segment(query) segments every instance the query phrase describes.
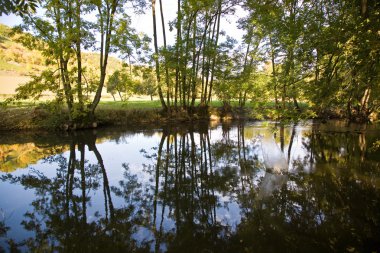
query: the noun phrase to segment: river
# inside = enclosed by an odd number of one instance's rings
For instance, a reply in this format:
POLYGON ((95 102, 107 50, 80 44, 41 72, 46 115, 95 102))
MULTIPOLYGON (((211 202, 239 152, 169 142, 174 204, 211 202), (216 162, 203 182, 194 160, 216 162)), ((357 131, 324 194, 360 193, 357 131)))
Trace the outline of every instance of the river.
POLYGON ((112 128, 56 134, 41 132, 13 133, 0 133, 0 251, 43 252, 380 252, 380 151, 374 143, 380 139, 380 125, 350 125, 337 121, 322 123, 308 121, 285 125, 269 122, 179 125, 154 129, 128 129, 112 128))

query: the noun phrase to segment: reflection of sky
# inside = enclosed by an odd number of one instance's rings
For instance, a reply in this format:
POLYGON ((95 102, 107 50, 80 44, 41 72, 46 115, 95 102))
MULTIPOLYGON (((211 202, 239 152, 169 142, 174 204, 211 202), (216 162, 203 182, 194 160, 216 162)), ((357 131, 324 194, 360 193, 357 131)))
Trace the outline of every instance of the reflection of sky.
MULTIPOLYGON (((151 154, 158 151, 152 148, 157 148, 161 139, 161 134, 155 134, 151 136, 147 136, 142 133, 137 133, 125 137, 118 141, 110 140, 96 144, 104 162, 110 186, 118 186, 120 180, 124 180, 123 175, 125 171, 122 165, 125 163, 129 166, 129 172, 133 175, 137 175, 140 183, 144 186, 152 184, 150 180, 152 176, 143 169, 143 164, 151 164, 155 160, 144 157, 145 153, 140 150, 146 150, 146 154, 151 154)), ((25 238, 32 235, 27 232, 19 225, 26 210, 32 210, 30 203, 34 196, 32 191, 25 190, 18 185, 10 185, 7 183, 0 184, 0 191, 6 196, 15 196, 11 198, 1 198, 1 207, 6 217, 6 224, 12 228, 8 233, 9 238, 25 238)), ((231 197, 216 193, 218 200, 221 204, 216 210, 217 221, 224 225, 228 225, 234 227, 241 221, 239 205, 231 199, 231 197)), ((96 212, 104 213, 104 199, 102 191, 87 192, 87 196, 92 199, 88 205, 87 213, 89 222, 94 221, 96 212)), ((33 169, 39 171, 49 178, 54 177, 56 173, 57 164, 53 163, 51 164, 41 161, 36 164, 24 170, 19 170, 13 173, 14 176, 19 176, 25 173, 33 173, 33 169)), ((217 142, 223 141, 223 132, 221 126, 211 131, 210 137, 211 141, 211 145, 217 142)), ((268 145, 269 134, 262 134, 265 129, 252 127, 247 127, 245 131, 253 131, 253 136, 264 135, 265 145, 268 145)), ((146 240, 153 236, 149 230, 140 227, 135 237, 142 241, 146 240)), ((175 228, 175 224, 174 220, 165 218, 162 224, 165 231, 171 230, 175 228)), ((85 155, 86 159, 92 163, 96 163, 96 158, 93 152, 89 151, 86 146, 85 155)), ((237 128, 231 128, 229 135, 230 139, 237 141, 238 135, 237 128)), ((115 207, 123 205, 123 199, 113 197, 115 207)), ((200 146, 200 138, 199 134, 194 134, 194 139, 197 146, 200 146)), ((157 217, 161 217, 162 205, 158 202, 157 213, 157 217)), ((67 151, 62 155, 69 160, 70 151, 67 151)), ((164 217, 168 217, 168 208, 166 208, 164 217)), ((80 157, 79 151, 76 151, 76 158, 80 157)), ((156 225, 159 226, 161 221, 159 218, 156 225)), ((79 189, 76 189, 76 194, 80 194, 79 189)), ((247 145, 251 140, 246 140, 247 145)))
MULTIPOLYGON (((21 222, 24 218, 24 214, 28 211, 33 211, 31 204, 35 197, 34 192, 29 190, 26 190, 18 184, 10 184, 7 182, 0 182, 0 190, 1 194, 0 201, 0 219, 3 219, 5 223, 10 229, 7 233, 7 237, 12 238, 23 239, 29 237, 34 234, 25 230, 21 227, 21 222)), ((41 171, 45 176, 49 177, 53 177, 55 174, 55 170, 56 166, 51 166, 45 163, 41 160, 36 164, 23 170, 17 170, 11 174, 14 176, 20 176, 25 174, 30 173, 34 170, 41 171)), ((5 241, 0 239, 0 246, 6 246, 5 241)), ((0 173, 0 176, 4 175, 4 173, 0 173)))
MULTIPOLYGON (((310 125, 300 125, 295 128, 293 141, 290 154, 290 163, 288 159, 290 139, 292 135, 292 127, 285 127, 284 132, 284 148, 281 152, 280 135, 279 130, 262 123, 246 125, 244 131, 247 159, 257 161, 258 167, 255 172, 248 175, 253 183, 253 187, 266 194, 270 194, 273 190, 286 184, 289 189, 297 190, 297 186, 280 174, 284 171, 296 172, 292 161, 305 158, 308 154, 303 143, 309 141, 305 134, 310 132, 310 125), (278 163, 282 166, 279 172, 268 171, 268 165, 278 163), (263 189, 265 179, 266 185, 269 189, 263 189)), ((144 168, 143 164, 155 166, 155 157, 147 159, 146 155, 151 155, 157 153, 157 149, 161 140, 161 133, 158 131, 152 135, 147 135, 141 132, 122 136, 117 140, 108 140, 96 144, 104 162, 110 186, 120 186, 118 182, 128 180, 124 177, 125 169, 122 164, 128 164, 130 175, 137 175, 138 182, 142 184, 143 190, 148 189, 149 195, 153 197, 154 179, 155 173, 151 174, 144 168)), ((10 238, 15 238, 19 241, 32 235, 24 230, 20 224, 26 211, 32 211, 31 203, 35 198, 33 191, 24 189, 19 185, 13 185, 1 182, 0 187, 0 218, 4 216, 5 224, 11 228, 7 235, 10 238)), ((242 213, 236 198, 236 192, 215 192, 219 204, 216 210, 216 219, 223 225, 229 225, 234 230, 241 221, 242 213)), ((87 192, 87 197, 92 198, 87 207, 88 222, 94 221, 96 211, 104 216, 104 197, 101 185, 98 190, 87 192)), ((36 164, 24 169, 17 170, 11 174, 17 176, 33 173, 36 169, 49 178, 56 177, 57 163, 48 163, 41 160, 36 164)), ((247 175, 240 171, 239 161, 224 158, 214 164, 214 171, 221 173, 226 166, 235 169, 239 180, 247 175), (225 164, 227 160, 232 164, 225 164)), ((176 226, 173 213, 169 213, 169 209, 166 205, 162 226, 164 231, 173 231, 176 226)), ((141 242, 154 239, 152 231, 145 227, 139 227, 134 237, 141 242)), ((223 134, 223 128, 220 126, 210 131, 211 146, 225 141, 223 134)), ((238 127, 230 127, 229 138, 235 143, 233 149, 237 152, 238 127)), ((86 147, 85 154, 86 159, 92 164, 97 164, 95 154, 86 147)), ((156 228, 159 229, 161 223, 162 209, 162 204, 159 200, 157 208, 156 228)), ((113 202, 116 209, 125 205, 125 200, 112 195, 113 202)), ((196 145, 200 147, 200 135, 195 132, 194 137, 196 145)), ((142 209, 142 202, 138 201, 133 204, 142 209)), ((71 152, 67 151, 62 155, 68 159, 71 152)), ((166 149, 166 142, 163 147, 163 153, 166 149)), ((75 157, 80 158, 78 150, 75 157)), ((80 178, 79 170, 75 175, 80 178)), ((151 207, 153 210, 153 203, 149 203, 151 207)), ((76 193, 80 195, 79 188, 76 193)), ((0 245, 4 246, 4 240, 0 245)), ((306 171, 311 169, 306 167, 306 171)))

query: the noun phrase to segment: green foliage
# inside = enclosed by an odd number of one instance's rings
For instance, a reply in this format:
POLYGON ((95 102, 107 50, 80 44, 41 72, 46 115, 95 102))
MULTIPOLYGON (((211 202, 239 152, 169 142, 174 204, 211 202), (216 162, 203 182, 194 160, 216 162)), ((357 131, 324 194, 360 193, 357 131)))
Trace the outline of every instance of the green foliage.
MULTIPOLYGON (((63 102, 58 100, 52 100, 54 101, 49 101, 38 104, 38 105, 34 110, 34 114, 35 114, 33 118, 34 123, 40 127, 40 128, 49 129, 55 129, 62 128, 68 119, 67 117, 67 113, 64 106, 63 102)), ((78 115, 75 116, 78 117, 78 115)))
MULTIPOLYGON (((114 64, 109 58, 109 54, 118 50, 123 54, 128 52, 130 57, 133 48, 143 48, 149 40, 143 36, 137 36, 132 28, 130 29, 130 18, 124 11, 126 1, 72 1, 66 2, 45 0, 39 2, 43 15, 37 15, 33 11, 35 1, 28 1, 28 6, 25 13, 19 11, 18 13, 23 19, 23 25, 14 29, 18 34, 16 40, 28 48, 39 50, 44 58, 47 69, 39 75, 35 75, 32 81, 20 88, 15 99, 24 99, 29 96, 37 100, 44 91, 55 91, 58 101, 65 101, 68 108, 69 120, 73 122, 94 117, 94 112, 100 100, 102 90, 106 80, 107 72, 107 66, 111 63, 114 68, 121 64, 114 64), (89 54, 83 56, 81 50, 99 50, 99 54, 89 54), (93 62, 93 56, 97 57, 95 68, 86 64, 85 58, 93 62), (97 19, 88 18, 91 14, 97 19), (92 93, 93 99, 88 95, 92 93), (27 30, 31 33, 23 33, 27 30)), ((119 94, 124 93, 124 100, 127 93, 126 87, 131 85, 114 84, 111 77, 111 90, 119 88, 119 94)), ((135 8, 141 8, 145 1, 138 1, 135 8)), ((122 76, 122 82, 128 83, 126 76, 122 76)), ((21 61, 17 57, 16 62, 21 61)))
POLYGON ((118 70, 114 71, 112 75, 108 78, 107 88, 107 92, 111 93, 112 95, 113 97, 117 92, 120 97, 121 102, 122 101, 127 101, 132 92, 134 83, 134 82, 128 74, 127 74, 125 69, 121 69, 123 70, 118 70))
MULTIPOLYGON (((234 13, 238 5, 236 1, 224 0, 195 1, 191 0, 179 1, 176 20, 169 22, 169 30, 177 29, 174 45, 167 45, 165 19, 161 26, 164 43, 160 49, 157 40, 156 13, 158 9, 162 10, 166 6, 152 6, 155 27, 153 36, 155 53, 151 54, 149 37, 138 33, 131 27, 132 21, 127 12, 128 1, 72 1, 66 2, 45 0, 38 2, 44 16, 33 13, 36 1, 23 1, 22 8, 23 25, 15 29, 16 33, 25 30, 31 33, 19 33, 15 37, 6 27, 0 26, 0 41, 2 45, 0 64, 1 69, 21 69, 26 64, 34 75, 33 80, 18 89, 17 99, 31 98, 38 99, 47 91, 54 92, 58 100, 66 102, 70 120, 86 118, 86 114, 93 114, 99 102, 104 84, 109 93, 125 101, 133 94, 158 95, 163 109, 169 112, 171 107, 181 108, 191 113, 199 98, 201 105, 210 105, 214 95, 226 106, 236 103, 243 108, 248 101, 256 111, 273 101, 274 106, 256 114, 259 119, 270 115, 279 119, 338 116, 358 121, 367 121, 372 113, 378 112, 380 108, 380 4, 375 1, 332 1, 319 0, 261 1, 247 0, 239 5, 246 10, 247 16, 241 18, 238 25, 244 32, 243 40, 238 41, 221 28, 221 20, 234 13), (27 48, 41 51, 40 57, 25 56, 22 49, 11 46, 14 41, 20 42, 27 48), (115 53, 124 61, 122 69, 121 62, 108 57, 110 53, 115 53), (82 53, 82 50, 93 50, 99 53, 82 53), (304 109, 301 103, 306 103, 312 107, 304 109), (40 69, 35 66, 47 65, 40 69), (91 15, 97 18, 88 19, 91 15)), ((145 7, 146 1, 133 1, 134 10, 140 13, 145 7)))
POLYGON ((32 76, 32 80, 23 85, 19 86, 16 90, 17 93, 13 99, 20 100, 24 100, 30 98, 34 100, 39 100, 45 91, 55 92, 57 98, 61 100, 62 98, 62 90, 59 84, 59 76, 56 71, 46 70, 39 75, 32 76))
POLYGON ((371 148, 370 149, 371 152, 377 152, 375 151, 380 150, 380 140, 378 140, 373 143, 371 148))
POLYGON ((3 14, 7 15, 14 14, 22 15, 26 15, 29 13, 35 13, 38 6, 38 0, 3 0, 2 4, 0 6, 0 15, 4 15, 3 14))

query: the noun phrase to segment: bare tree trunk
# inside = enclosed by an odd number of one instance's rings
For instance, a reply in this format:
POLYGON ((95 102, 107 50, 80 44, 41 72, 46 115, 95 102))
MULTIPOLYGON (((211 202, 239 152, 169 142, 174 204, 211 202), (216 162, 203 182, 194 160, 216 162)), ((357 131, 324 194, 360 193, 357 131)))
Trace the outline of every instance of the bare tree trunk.
POLYGON ((207 44, 207 32, 209 28, 209 27, 212 23, 213 19, 211 16, 209 21, 207 21, 208 15, 208 13, 206 13, 206 15, 205 19, 207 23, 205 26, 204 30, 200 47, 198 51, 197 68, 196 74, 197 72, 198 74, 200 55, 202 51, 202 65, 201 84, 201 92, 200 96, 201 100, 201 104, 204 105, 206 96, 204 94, 205 86, 204 79, 205 59, 206 57, 205 52, 207 44), (203 48, 202 50, 202 46, 203 44, 203 48))
POLYGON ((123 100, 123 98, 119 89, 116 89, 118 93, 121 100, 122 102, 123 100))
POLYGON ((171 88, 170 85, 169 72, 168 67, 166 53, 167 48, 166 39, 166 31, 164 17, 163 11, 162 0, 159 0, 160 6, 160 11, 162 24, 163 36, 164 47, 165 53, 164 58, 165 64, 164 62, 165 68, 165 78, 167 89, 167 106, 170 113, 170 104, 171 106, 170 99, 171 88))
MULTIPOLYGON (((156 218, 158 197, 159 183, 159 172, 162 165, 161 166, 162 153, 163 145, 165 141, 166 137, 166 134, 163 134, 161 138, 161 139, 158 150, 157 155, 156 173, 155 179, 155 189, 153 205, 154 214, 153 217, 154 217, 153 224, 154 228, 156 225, 156 218)), ((167 151, 168 153, 168 150, 167 151)))
MULTIPOLYGON (((207 55, 207 57, 203 56, 208 59, 207 60, 207 61, 204 67, 205 67, 206 71, 206 76, 203 68, 203 75, 205 75, 204 93, 204 97, 203 100, 206 105, 208 104, 207 101, 208 94, 209 78, 210 71, 211 57, 210 55, 207 55)), ((209 32, 208 41, 212 41, 214 39, 216 27, 218 19, 218 17, 213 26, 212 33, 210 30, 209 32)), ((204 81, 204 76, 203 79, 204 81)), ((207 46, 209 46, 208 44, 207 46)))
POLYGON ((361 14, 364 18, 365 16, 366 18, 367 12, 368 5, 367 0, 361 0, 361 14))
POLYGON ((82 89, 82 68, 81 47, 81 17, 80 12, 81 14, 80 6, 81 8, 80 1, 81 0, 76 0, 76 38, 75 42, 76 46, 77 68, 78 68, 77 73, 77 90, 79 106, 79 110, 83 112, 84 106, 83 96, 82 89))
POLYGON ((110 213, 110 215, 111 223, 114 219, 114 206, 112 201, 111 192, 110 188, 107 174, 102 157, 97 148, 94 139, 93 143, 90 143, 89 148, 90 151, 94 152, 95 156, 96 156, 97 160, 102 172, 103 178, 104 196, 107 203, 107 198, 108 200, 108 206, 110 213))
POLYGON ((275 62, 275 52, 272 38, 270 35, 270 39, 271 53, 272 71, 272 75, 274 86, 275 103, 275 107, 277 110, 278 106, 278 102, 277 85, 277 78, 275 62))
MULTIPOLYGON (((70 123, 73 119, 72 117, 73 115, 73 101, 74 103, 68 72, 68 63, 67 65, 68 60, 65 59, 64 56, 65 45, 61 45, 59 49, 59 59, 60 75, 64 90, 65 98, 69 113, 69 119, 70 123)), ((61 19, 61 13, 60 9, 55 7, 55 11, 56 15, 55 18, 57 26, 58 39, 61 41, 62 40, 64 35, 63 32, 63 28, 64 24, 62 24, 61 19)))
MULTIPOLYGON (((196 64, 196 60, 197 56, 196 51, 196 35, 197 27, 196 16, 194 17, 193 30, 193 50, 192 54, 193 54, 192 64, 192 68, 191 87, 191 107, 193 107, 195 102, 196 96, 196 87, 197 75, 196 70, 197 72, 196 64)), ((189 94, 190 96, 190 91, 189 94)))
POLYGON ((161 103, 162 106, 165 111, 167 110, 167 106, 164 99, 161 87, 160 78, 159 59, 158 60, 159 55, 157 39, 157 32, 156 19, 155 8, 156 0, 152 0, 152 8, 153 26, 155 54, 154 56, 156 65, 156 75, 157 81, 156 79, 158 90, 158 92, 161 103))
POLYGON ((370 106, 368 106, 371 93, 371 89, 370 88, 366 88, 364 92, 364 94, 361 100, 361 111, 362 117, 367 117, 368 111, 368 107, 370 106))
MULTIPOLYGON (((214 78, 214 74, 216 58, 217 53, 218 52, 215 52, 213 58, 211 70, 211 78, 210 82, 209 91, 208 97, 207 104, 210 103, 212 94, 213 82, 214 78)), ((222 12, 221 8, 222 4, 222 0, 219 0, 219 4, 218 8, 219 14, 218 12, 217 25, 216 38, 214 47, 216 51, 217 51, 218 45, 219 34, 220 32, 220 28, 221 12, 222 12)))
POLYGON ((181 17, 180 0, 178 0, 177 5, 178 3, 177 16, 177 31, 176 50, 177 63, 176 70, 176 81, 175 86, 174 103, 176 110, 178 106, 178 99, 177 101, 178 95, 180 75, 180 54, 181 50, 180 50, 182 46, 181 45, 182 41, 181 43, 181 17))
POLYGON ((81 181, 82 199, 82 221, 85 225, 87 223, 86 206, 86 180, 84 164, 85 164, 85 145, 82 143, 78 144, 78 146, 80 153, 80 165, 81 181))
POLYGON ((185 55, 184 59, 184 63, 182 67, 182 105, 185 110, 186 108, 188 103, 186 94, 188 89, 187 88, 186 86, 187 82, 187 61, 189 57, 189 42, 191 25, 193 21, 193 19, 196 15, 196 12, 191 15, 190 15, 187 26, 186 31, 186 37, 185 41, 186 41, 185 55))
POLYGON ((100 101, 102 90, 104 86, 108 61, 109 52, 111 44, 111 35, 113 28, 114 17, 118 3, 116 0, 107 10, 106 15, 106 29, 104 29, 102 14, 101 6, 98 6, 98 11, 101 18, 101 38, 100 61, 100 80, 96 92, 95 96, 91 105, 90 112, 90 118, 94 118, 96 108, 100 101))

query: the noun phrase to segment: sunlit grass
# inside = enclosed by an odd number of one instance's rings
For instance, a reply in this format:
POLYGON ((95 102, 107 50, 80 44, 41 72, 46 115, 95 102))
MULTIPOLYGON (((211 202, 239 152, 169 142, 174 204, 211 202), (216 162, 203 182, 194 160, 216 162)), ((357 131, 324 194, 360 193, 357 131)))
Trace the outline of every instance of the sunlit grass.
POLYGON ((161 108, 161 104, 159 100, 154 100, 152 101, 148 100, 144 100, 142 101, 124 101, 126 102, 118 101, 101 101, 99 104, 99 108, 102 109, 157 109, 161 108))

